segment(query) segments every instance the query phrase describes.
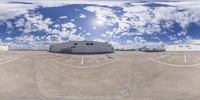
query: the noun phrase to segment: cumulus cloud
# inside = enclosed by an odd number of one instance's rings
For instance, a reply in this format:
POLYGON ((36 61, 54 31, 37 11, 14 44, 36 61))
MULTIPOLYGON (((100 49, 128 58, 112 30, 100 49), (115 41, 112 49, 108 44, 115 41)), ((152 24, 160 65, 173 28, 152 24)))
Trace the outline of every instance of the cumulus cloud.
MULTIPOLYGON (((24 19, 27 21, 25 22, 24 23, 24 33, 28 33, 32 32, 43 31, 50 32, 51 30, 50 28, 49 30, 49 25, 53 24, 52 20, 50 19, 52 18, 45 18, 44 20, 42 15, 32 14, 25 14, 24 19)), ((20 26, 18 24, 20 23, 16 23, 16 25, 20 26)))
POLYGON ((45 45, 51 43, 58 43, 63 42, 67 40, 84 40, 85 38, 77 34, 75 34, 77 30, 76 28, 77 28, 75 24, 71 22, 61 23, 59 24, 51 20, 51 18, 44 18, 42 14, 27 13, 25 15, 14 22, 13 22, 14 24, 11 23, 11 21, 9 21, 5 24, 7 24, 7 28, 12 29, 12 27, 17 27, 18 30, 24 33, 12 39, 13 38, 8 37, 4 40, 9 41, 14 41, 12 42, 16 43, 11 45, 15 48, 19 48, 25 46, 25 47, 31 49, 29 48, 36 49, 37 47, 41 49, 43 48, 41 47, 45 48, 45 47, 41 45, 45 45), (33 34, 33 33, 37 33, 40 32, 45 33, 44 35, 40 34, 42 35, 33 34))
POLYGON ((81 13, 79 17, 82 18, 86 18, 86 15, 82 14, 81 13))
POLYGON ((13 18, 20 15, 25 14, 29 12, 29 10, 34 9, 38 6, 34 5, 30 5, 22 4, 16 4, 4 3, 0 3, 0 11, 1 9, 0 16, 1 14, 0 19, 0 20, 4 20, 13 18))
MULTIPOLYGON (((188 4, 184 2, 182 5, 176 2, 171 2, 169 3, 165 3, 169 5, 168 6, 162 7, 162 6, 154 8, 141 4, 134 3, 131 5, 125 5, 117 6, 122 9, 124 13, 123 13, 119 15, 116 14, 116 11, 109 7, 100 7, 90 6, 85 8, 85 10, 95 13, 97 19, 103 21, 106 25, 111 26, 115 25, 118 27, 116 27, 111 30, 106 31, 102 36, 105 37, 120 38, 126 36, 133 36, 149 34, 150 35, 166 34, 168 32, 162 31, 162 27, 166 30, 170 30, 175 26, 172 26, 176 23, 179 24, 182 29, 182 31, 176 34, 179 36, 186 36, 187 34, 187 30, 188 26, 192 23, 199 24, 200 20, 200 11, 199 13, 200 8, 199 3, 196 4, 191 2, 188 4), (196 5, 194 8, 192 4, 196 5), (136 30, 134 31, 129 31, 131 30, 136 30)), ((158 37, 157 40, 161 40, 158 37)), ((172 41, 172 36, 171 39, 172 41)), ((174 37, 173 40, 175 39, 174 37)))
POLYGON ((86 33, 86 35, 91 35, 91 33, 86 33))
POLYGON ((62 19, 66 19, 68 17, 66 16, 62 16, 58 18, 62 19))
POLYGON ((4 40, 11 41, 14 39, 10 37, 8 37, 4 40))
POLYGON ((118 18, 117 16, 112 9, 106 7, 94 6, 87 6, 89 7, 85 7, 84 9, 91 12, 95 13, 97 22, 98 20, 105 24, 109 26, 112 26, 117 22, 118 18))
MULTIPOLYGON (((108 40, 114 45, 120 47, 132 47, 142 45, 156 45, 156 43, 149 41, 145 40, 144 35, 148 35, 151 39, 158 40, 158 44, 164 44, 159 37, 152 37, 158 35, 167 34, 167 30, 173 30, 173 25, 175 24, 179 25, 182 30, 175 35, 169 35, 168 38, 176 43, 180 43, 184 40, 178 40, 177 36, 178 37, 184 36, 186 37, 188 33, 187 30, 188 26, 192 23, 199 24, 200 20, 200 3, 190 2, 157 2, 160 4, 164 4, 169 6, 151 7, 144 4, 148 3, 132 3, 126 4, 128 1, 113 2, 110 4, 101 1, 87 2, 81 2, 81 4, 98 4, 86 6, 83 10, 93 13, 97 17, 93 20, 99 21, 104 24, 102 25, 106 30, 99 35, 96 34, 90 34, 100 29, 98 27, 94 22, 91 28, 93 29, 92 32, 86 31, 85 32, 81 31, 84 35, 79 32, 81 30, 86 30, 81 27, 77 25, 75 17, 71 19, 67 16, 60 16, 57 21, 64 20, 66 19, 68 21, 58 23, 50 18, 45 18, 42 14, 38 13, 29 13, 30 11, 35 9, 39 6, 46 7, 53 7, 67 5, 76 4, 80 4, 80 2, 64 1, 53 2, 35 1, 28 1, 33 4, 21 4, 19 3, 15 4, 11 3, 12 4, 5 3, 0 6, 1 11, 0 14, 0 20, 4 20, 6 22, 6 26, 8 30, 7 33, 11 33, 10 31, 15 27, 19 29, 23 34, 19 36, 12 40, 20 41, 18 43, 28 44, 31 45, 42 44, 42 42, 49 43, 59 42, 63 42, 69 40, 84 40, 90 36, 96 38, 93 40, 98 40, 101 38, 108 40), (22 18, 17 19, 14 23, 6 20, 11 19, 22 14, 22 18), (39 35, 31 34, 34 32, 42 32, 46 35, 37 36, 39 35), (126 39, 128 40, 124 43, 118 43, 125 40, 126 39), (94 37, 96 36, 101 36, 99 37, 94 37)), ((82 14, 78 14, 79 18, 86 18, 87 14, 82 14)), ((5 39, 8 41, 11 41, 10 37, 5 39)))
POLYGON ((72 1, 68 0, 70 1, 62 0, 56 1, 36 0, 30 0, 26 1, 16 0, 0 0, 0 11, 1 9, 0 16, 1 14, 0 19, 0 20, 4 20, 16 17, 17 16, 28 13, 30 11, 28 10, 33 10, 39 7, 39 6, 46 7, 55 7, 67 5, 74 4, 93 4, 104 5, 113 6, 120 5, 128 1, 120 1, 116 2, 108 1, 107 2, 101 1, 93 1, 87 0, 81 1, 83 0, 77 1, 72 1))
POLYGON ((76 26, 71 22, 67 22, 69 23, 62 24, 61 27, 64 28, 75 28, 76 26))
POLYGON ((93 39, 93 41, 102 42, 107 42, 105 40, 101 39, 93 39))

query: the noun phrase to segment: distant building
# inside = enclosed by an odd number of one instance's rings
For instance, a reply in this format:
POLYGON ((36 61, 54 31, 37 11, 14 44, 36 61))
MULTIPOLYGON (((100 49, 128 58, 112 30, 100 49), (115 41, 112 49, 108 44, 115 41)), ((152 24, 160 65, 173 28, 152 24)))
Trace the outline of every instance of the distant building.
POLYGON ((161 45, 147 45, 145 46, 137 49, 140 51, 147 52, 160 52, 165 51, 165 47, 161 45))
POLYGON ((8 51, 8 46, 4 45, 1 45, 0 43, 0 51, 8 51))
POLYGON ((97 53, 110 53, 114 52, 114 49, 112 45, 106 42, 102 42, 88 41, 68 41, 70 42, 58 43, 52 44, 49 46, 49 50, 50 52, 65 53, 75 53, 82 54, 86 53, 90 54, 97 53))
POLYGON ((196 44, 190 44, 188 45, 167 45, 166 47, 166 51, 200 51, 200 45, 196 44))

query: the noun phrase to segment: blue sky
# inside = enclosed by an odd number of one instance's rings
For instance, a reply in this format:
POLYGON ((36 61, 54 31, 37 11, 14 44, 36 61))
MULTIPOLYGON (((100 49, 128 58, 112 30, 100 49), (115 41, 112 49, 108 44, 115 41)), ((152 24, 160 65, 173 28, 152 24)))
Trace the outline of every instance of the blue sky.
POLYGON ((172 1, 158 2, 159 0, 152 2, 140 2, 124 1, 122 0, 117 2, 115 1, 92 1, 88 0, 88 1, 75 2, 71 1, 60 1, 56 2, 50 1, 26 1, 22 2, 16 1, 6 1, 0 2, 1 9, 0 16, 0 40, 1 44, 9 45, 13 48, 32 48, 36 49, 41 48, 48 46, 48 44, 53 43, 65 42, 71 40, 86 40, 101 41, 108 42, 112 44, 117 48, 135 48, 140 47, 145 45, 149 45, 158 46, 170 44, 186 44, 194 42, 199 42, 200 38, 200 2, 194 1, 187 2, 186 1, 172 1))

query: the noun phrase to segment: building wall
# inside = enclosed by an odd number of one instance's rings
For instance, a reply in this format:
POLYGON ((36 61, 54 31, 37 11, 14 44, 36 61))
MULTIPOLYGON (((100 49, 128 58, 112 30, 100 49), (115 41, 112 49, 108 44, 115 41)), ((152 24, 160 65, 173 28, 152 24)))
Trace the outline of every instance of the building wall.
POLYGON ((0 45, 0 51, 8 51, 8 46, 4 46, 0 45))
POLYGON ((166 47, 166 51, 200 51, 200 45, 169 45, 167 46, 166 47))
POLYGON ((112 45, 107 43, 98 42, 88 41, 73 41, 69 42, 63 43, 54 44, 50 45, 49 51, 53 52, 57 52, 72 53, 100 53, 113 52, 113 50, 114 50, 112 45))

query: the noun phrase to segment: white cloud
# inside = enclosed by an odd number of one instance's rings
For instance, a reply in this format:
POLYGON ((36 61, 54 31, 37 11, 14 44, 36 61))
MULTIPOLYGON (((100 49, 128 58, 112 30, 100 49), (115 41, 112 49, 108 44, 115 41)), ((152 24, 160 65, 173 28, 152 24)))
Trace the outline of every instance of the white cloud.
POLYGON ((13 18, 20 15, 25 14, 29 12, 29 10, 31 10, 35 9, 40 6, 45 7, 55 7, 67 5, 74 4, 94 4, 101 5, 114 6, 121 5, 127 1, 112 2, 112 1, 103 2, 105 1, 92 1, 88 0, 84 1, 78 0, 79 1, 74 1, 68 0, 70 1, 63 0, 55 1, 49 0, 51 1, 41 0, 30 0, 26 1, 16 0, 3 0, 4 1, 0 1, 0 11, 1 9, 0 16, 1 14, 0 19, 0 20, 4 20, 13 18), (12 3, 9 2, 12 1, 10 2, 16 1, 20 3, 12 3), (22 4, 24 3, 23 2, 29 3, 31 4, 22 4), (20 2, 22 2, 21 4, 20 2))
POLYGON ((91 33, 86 33, 86 35, 91 35, 91 33))
POLYGON ((105 25, 112 26, 117 22, 118 18, 117 16, 112 9, 106 7, 92 6, 87 6, 89 7, 85 7, 84 9, 91 12, 95 13, 96 17, 95 21, 93 22, 99 21, 103 22, 105 25))
POLYGON ((177 32, 178 36, 180 36, 186 35, 186 32, 184 31, 182 31, 178 33, 177 32))
MULTIPOLYGON (((51 31, 52 29, 51 34, 57 34, 57 36, 53 36, 57 38, 57 42, 60 42, 64 40, 62 39, 75 40, 79 40, 77 41, 84 40, 85 40, 85 38, 81 36, 79 35, 81 34, 76 34, 77 30, 77 28, 80 28, 78 27, 73 23, 71 22, 67 22, 63 24, 58 25, 60 24, 56 24, 55 23, 54 28, 51 29, 51 31), (61 38, 58 38, 59 37, 61 38)), ((50 39, 53 39, 51 38, 50 37, 52 36, 49 36, 49 40, 50 41, 51 41, 50 39)))
POLYGON ((76 26, 71 22, 69 22, 61 25, 63 29, 64 28, 75 28, 76 26))
MULTIPOLYGON (((20 29, 23 30, 24 33, 27 33, 41 31, 45 31, 49 33, 51 32, 51 28, 50 30, 49 25, 53 24, 52 20, 49 18, 45 18, 44 20, 42 15, 30 14, 26 14, 25 13, 24 18, 23 20, 27 20, 25 22, 21 22, 17 21, 16 26, 23 26, 25 27, 20 29)), ((22 20, 21 18, 20 20, 22 20)))
POLYGON ((72 22, 73 22, 76 20, 74 19, 69 20, 72 22))
POLYGON ((65 41, 60 37, 62 36, 56 35, 50 35, 46 37, 46 43, 60 43, 65 41))
POLYGON ((94 30, 97 28, 94 26, 93 29, 94 30))
POLYGON ((86 18, 86 15, 82 14, 80 14, 79 18, 86 18))
MULTIPOLYGON (((131 45, 135 46, 148 42, 141 36, 147 34, 151 35, 160 34, 166 34, 165 32, 161 33, 161 26, 166 29, 170 30, 176 21, 184 30, 177 34, 180 36, 187 35, 186 29, 191 23, 195 23, 199 24, 200 18, 200 3, 196 3, 192 2, 187 3, 181 2, 182 3, 172 2, 166 2, 162 4, 168 4, 173 6, 163 7, 158 7, 154 9, 149 9, 151 8, 141 5, 145 3, 132 3, 131 5, 127 5, 123 2, 118 2, 114 4, 107 4, 100 1, 92 2, 86 2, 83 4, 94 4, 105 5, 109 5, 109 7, 103 6, 91 6, 85 7, 85 10, 92 12, 96 15, 96 19, 93 21, 99 20, 105 24, 105 27, 112 27, 116 24, 115 28, 114 28, 100 35, 107 39, 114 38, 112 43, 117 46, 122 47, 123 44, 117 43, 117 41, 124 37, 134 36, 132 39, 125 41, 129 44, 134 43, 131 45), (123 9, 124 13, 117 15, 118 11, 111 8, 112 6, 118 7, 123 9), (136 32, 129 32, 132 28, 136 32), (161 24, 164 19, 165 23, 161 24)), ((77 27, 74 23, 75 19, 72 20, 63 24, 57 24, 49 18, 45 18, 39 14, 28 14, 28 10, 37 8, 39 4, 45 7, 62 6, 68 4, 75 4, 80 2, 64 2, 66 1, 58 2, 50 2, 52 3, 41 1, 42 2, 36 1, 30 1, 34 3, 32 4, 2 4, 0 15, 0 20, 10 19, 20 15, 24 14, 24 18, 20 18, 19 20, 14 23, 18 29, 26 33, 42 31, 47 33, 47 40, 45 41, 51 42, 55 41, 57 42, 61 42, 67 39, 72 40, 85 40, 85 38, 77 32, 77 27), (53 28, 49 26, 54 25, 53 28)), ((27 37, 23 36, 16 38, 16 40, 23 41, 22 37, 23 38, 27 38, 24 42, 36 42, 36 40, 40 40, 40 38, 36 36, 32 35, 27 37)), ((13 23, 12 25, 9 21, 6 26, 11 29, 13 28, 13 23)), ((177 40, 174 35, 168 38, 172 40, 177 40)), ((84 18, 87 16, 81 13, 79 18, 84 18)), ((67 18, 67 16, 61 16, 60 19, 67 18)), ((93 25, 94 31, 98 26, 93 25)), ((84 32, 87 36, 92 34, 84 32)), ((183 41, 174 41, 178 43, 183 41)))
POLYGON ((38 36, 32 35, 21 35, 19 36, 14 38, 14 41, 9 43, 9 44, 11 47, 11 49, 31 49, 42 50, 46 49, 45 50, 49 48, 46 46, 49 46, 40 40, 44 38, 38 36))
MULTIPOLYGON (((19 27, 17 28, 26 34, 21 34, 21 35, 14 38, 12 46, 15 48, 21 47, 32 48, 42 48, 42 45, 46 45, 46 43, 55 43, 66 41, 67 39, 70 40, 84 40, 86 39, 78 34, 75 34, 77 30, 76 28, 77 28, 75 24, 71 22, 67 22, 62 24, 54 24, 57 22, 53 22, 50 18, 44 18, 42 15, 38 14, 25 14, 23 18, 21 18, 14 23, 15 27, 19 27), (37 36, 32 34, 31 32, 45 32, 45 36, 37 36), (53 27, 50 27, 51 26, 53 27), (53 34, 55 35, 52 35, 53 34)), ((5 40, 10 41, 11 41, 10 37, 5 40)), ((7 24, 11 25, 10 23, 7 24)))
MULTIPOLYGON (((47 7, 59 6, 69 4, 67 5, 76 4, 93 4, 102 5, 113 6, 122 5, 123 3, 127 3, 131 1, 122 0, 114 1, 114 2, 111 0, 109 0, 105 2, 106 1, 96 0, 59 0, 55 1, 55 0, 54 1, 50 0, 27 0, 24 2, 32 3, 36 5, 41 5, 47 7)), ((20 0, 15 0, 16 1, 23 2, 20 0)), ((11 1, 12 1, 14 0, 8 0, 11 1)), ((5 0, 7 1, 9 1, 7 0, 5 0)))
POLYGON ((25 23, 25 19, 23 18, 20 19, 15 22, 15 26, 18 27, 23 27, 25 23))
POLYGON ((168 38, 169 36, 170 40, 177 40, 177 38, 178 37, 169 35, 168 38))
POLYGON ((14 39, 10 37, 8 37, 4 40, 11 41, 14 39))
POLYGON ((34 9, 38 6, 34 5, 20 4, 12 4, 4 3, 0 3, 0 11, 1 9, 0 14, 0 20, 4 20, 13 18, 20 15, 25 14, 29 12, 28 10, 33 9, 34 9))
POLYGON ((200 43, 200 39, 196 39, 189 36, 187 36, 185 42, 188 44, 195 44, 199 45, 200 43))
MULTIPOLYGON (((150 9, 150 8, 140 4, 136 3, 135 2, 133 7, 133 5, 120 5, 119 7, 123 8, 124 13, 120 16, 115 14, 116 11, 110 8, 106 7, 102 7, 90 6, 85 8, 85 10, 87 10, 96 14, 97 20, 101 20, 103 22, 107 25, 110 26, 118 24, 118 27, 113 28, 111 31, 107 31, 102 35, 103 37, 108 36, 119 38, 119 36, 129 36, 149 34, 151 35, 156 34, 166 34, 166 32, 161 32, 161 26, 166 29, 171 30, 173 27, 174 22, 178 23, 182 27, 183 31, 177 34, 180 36, 188 34, 187 33, 186 28, 192 23, 194 23, 199 24, 200 18, 200 11, 199 13, 200 7, 200 3, 189 2, 189 4, 185 3, 170 2, 170 3, 167 2, 165 3, 173 6, 158 7, 155 9, 150 9), (130 32, 128 31, 135 28, 135 32, 130 32), (165 23, 161 24, 161 21, 165 21, 165 23), (195 7, 192 7, 194 3, 195 7)), ((94 29, 96 28, 95 26, 94 29)))
POLYGON ((62 19, 66 19, 68 17, 66 16, 62 16, 58 18, 62 19))
POLYGON ((181 40, 177 40, 173 42, 176 44, 182 44, 184 42, 181 40))
POLYGON ((93 41, 102 42, 107 42, 105 40, 101 39, 93 39, 93 41))
POLYGON ((197 10, 200 10, 200 5, 199 7, 195 9, 187 8, 187 9, 184 7, 176 6, 178 7, 159 7, 158 9, 154 10, 154 12, 156 17, 153 21, 158 23, 159 22, 161 21, 159 20, 173 20, 177 22, 178 23, 180 23, 181 27, 185 29, 190 23, 197 22, 200 20, 200 18, 196 16, 200 16, 200 12, 197 10), (179 10, 184 10, 182 11, 177 11, 179 10))

